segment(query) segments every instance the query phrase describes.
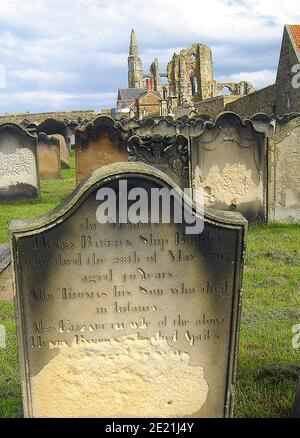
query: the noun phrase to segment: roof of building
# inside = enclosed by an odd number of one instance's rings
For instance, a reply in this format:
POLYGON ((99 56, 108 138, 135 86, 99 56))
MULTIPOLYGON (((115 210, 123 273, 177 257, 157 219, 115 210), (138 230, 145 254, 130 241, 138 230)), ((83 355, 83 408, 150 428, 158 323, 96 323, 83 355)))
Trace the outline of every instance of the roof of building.
POLYGON ((126 108, 138 97, 146 90, 139 88, 125 88, 123 89, 119 89, 118 92, 117 106, 119 111, 120 110, 126 108))
MULTIPOLYGON (((122 89, 118 89, 118 100, 117 105, 119 110, 125 109, 126 108, 136 100, 142 97, 148 93, 149 91, 144 89, 138 88, 126 88, 122 89)), ((150 90, 154 93, 159 97, 161 97, 160 93, 156 91, 150 90)))
POLYGON ((300 25, 290 25, 289 27, 291 32, 292 38, 293 36, 294 43, 299 53, 300 53, 300 25))

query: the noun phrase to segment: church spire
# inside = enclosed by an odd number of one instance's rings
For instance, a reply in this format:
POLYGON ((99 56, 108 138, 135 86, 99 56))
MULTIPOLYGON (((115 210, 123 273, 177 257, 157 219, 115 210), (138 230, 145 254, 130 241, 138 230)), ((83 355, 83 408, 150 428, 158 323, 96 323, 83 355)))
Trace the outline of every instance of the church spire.
POLYGON ((128 88, 144 88, 144 82, 143 75, 142 62, 139 56, 138 51, 138 47, 136 35, 134 29, 132 29, 130 39, 130 43, 128 61, 128 88))
POLYGON ((136 35, 134 29, 131 30, 130 42, 129 55, 132 56, 138 56, 138 47, 136 35))

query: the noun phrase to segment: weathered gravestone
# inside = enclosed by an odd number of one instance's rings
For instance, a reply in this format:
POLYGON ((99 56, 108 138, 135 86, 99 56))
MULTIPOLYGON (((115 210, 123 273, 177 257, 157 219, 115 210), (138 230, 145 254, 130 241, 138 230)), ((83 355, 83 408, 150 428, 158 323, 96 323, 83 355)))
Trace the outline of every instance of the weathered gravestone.
POLYGON ((58 140, 59 144, 60 154, 61 168, 64 169, 69 169, 70 167, 70 154, 68 148, 66 144, 65 138, 60 134, 53 134, 52 133, 51 138, 58 140))
POLYGON ((64 137, 65 143, 68 150, 70 153, 71 147, 71 142, 69 133, 68 124, 66 120, 65 121, 57 120, 52 118, 48 118, 41 123, 37 126, 37 131, 38 133, 43 132, 50 136, 58 134, 64 137))
POLYGON ((268 175, 268 217, 270 221, 300 222, 300 127, 300 118, 296 118, 288 123, 280 133, 269 141, 268 156, 268 164, 269 168, 268 175))
POLYGON ((286 126, 289 123, 293 120, 299 118, 300 118, 300 113, 298 112, 291 112, 293 113, 289 113, 282 115, 280 115, 275 118, 276 134, 279 134, 286 126))
POLYGON ((13 290, 11 270, 11 257, 10 248, 9 244, 0 244, 0 301, 13 301, 13 290))
POLYGON ((179 134, 177 135, 164 135, 154 134, 156 135, 134 136, 128 140, 128 161, 138 162, 139 161, 153 166, 164 172, 169 176, 183 189, 189 187, 189 171, 188 140, 185 136, 179 134))
POLYGON ((37 138, 27 132, 19 125, 10 123, 0 125, 0 202, 11 202, 31 200, 35 200, 39 198, 39 182, 38 171, 37 148, 37 138))
POLYGON ((184 123, 179 123, 178 126, 180 133, 184 135, 188 138, 194 136, 199 136, 201 133, 204 125, 204 121, 200 118, 196 118, 196 119, 189 120, 184 123))
MULTIPOLYGON (((269 138, 272 137, 275 133, 275 127, 276 123, 275 119, 264 113, 256 113, 249 119, 252 123, 255 130, 258 132, 264 133, 268 139, 269 138)), ((246 121, 248 120, 247 118, 246 121)))
MULTIPOLYGON (((186 224, 162 223, 151 224, 146 218, 147 223, 97 223, 96 216, 100 203, 98 189, 115 189, 118 208, 130 211, 124 205, 124 192, 118 193, 119 181, 128 185, 128 190, 139 187, 149 193, 151 189, 173 188, 172 180, 152 167, 139 163, 119 163, 98 170, 73 194, 73 198, 48 215, 32 221, 16 221, 10 225, 16 290, 16 307, 24 413, 28 417, 226 417, 231 415, 236 373, 245 231, 246 222, 239 214, 225 212, 220 216, 206 215, 203 234, 187 234, 186 224)), ((182 193, 175 189, 176 205, 182 201, 182 193)), ((133 208, 134 201, 128 201, 129 208, 133 208)))
POLYGON ((89 175, 95 170, 109 164, 117 162, 127 161, 128 156, 126 146, 127 133, 124 129, 121 123, 116 121, 108 116, 100 116, 85 125, 78 127, 75 132, 76 141, 75 155, 76 153, 76 173, 77 183, 80 183, 83 179, 89 175))
POLYGON ((61 168, 60 149, 59 140, 55 138, 51 137, 44 133, 40 133, 38 136, 38 148, 39 174, 41 180, 53 180, 60 179, 61 173, 61 168))
POLYGON ((201 188, 205 195, 205 205, 222 210, 233 210, 241 212, 249 221, 265 222, 266 218, 266 142, 264 134, 255 132, 251 123, 243 123, 239 116, 233 113, 224 113, 217 117, 214 123, 206 122, 200 136, 191 138, 190 156, 191 160, 191 184, 194 189, 201 188))

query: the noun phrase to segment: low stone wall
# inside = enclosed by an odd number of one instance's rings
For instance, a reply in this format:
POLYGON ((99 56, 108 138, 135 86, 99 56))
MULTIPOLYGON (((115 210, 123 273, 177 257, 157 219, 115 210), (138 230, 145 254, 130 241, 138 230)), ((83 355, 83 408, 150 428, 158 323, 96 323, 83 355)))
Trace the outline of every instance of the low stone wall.
POLYGON ((276 98, 275 94, 276 90, 276 85, 272 85, 238 99, 225 105, 225 110, 234 112, 238 114, 242 117, 250 117, 254 114, 263 112, 271 116, 275 111, 276 98))

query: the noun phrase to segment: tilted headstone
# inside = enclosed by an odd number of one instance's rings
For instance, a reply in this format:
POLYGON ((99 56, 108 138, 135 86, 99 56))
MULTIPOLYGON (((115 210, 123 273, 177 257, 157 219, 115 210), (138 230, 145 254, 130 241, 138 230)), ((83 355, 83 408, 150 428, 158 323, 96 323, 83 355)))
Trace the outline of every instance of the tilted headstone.
POLYGON ((60 134, 53 134, 52 133, 51 138, 56 139, 59 143, 60 156, 61 166, 62 169, 69 169, 70 167, 70 153, 68 148, 66 144, 65 138, 60 134))
POLYGON ((59 140, 48 135, 44 133, 40 133, 38 136, 38 147, 39 173, 41 180, 53 180, 60 179, 61 174, 61 170, 60 147, 59 140))
POLYGON ((128 144, 128 161, 138 162, 139 161, 153 166, 164 172, 168 175, 183 189, 189 187, 189 168, 188 145, 188 139, 182 135, 149 135, 145 136, 134 136, 129 139, 128 144))
POLYGON ((80 183, 83 179, 89 175, 95 170, 108 164, 127 161, 128 154, 127 153, 126 143, 127 133, 121 124, 108 116, 100 116, 83 126, 77 128, 75 132, 76 142, 76 146, 75 150, 76 156, 76 173, 77 183, 80 183))
POLYGON ((11 270, 11 259, 10 244, 0 244, 0 301, 13 301, 13 290, 11 270))
MULTIPOLYGON (((245 233, 246 221, 237 213, 222 212, 221 216, 210 213, 205 216, 203 234, 191 234, 185 223, 175 224, 172 208, 169 222, 150 223, 149 218, 155 211, 154 207, 147 211, 144 223, 122 222, 100 224, 97 219, 98 209, 104 207, 99 200, 99 190, 115 193, 117 206, 125 215, 136 208, 132 189, 142 189, 147 196, 155 189, 173 190, 174 204, 182 207, 182 192, 174 188, 172 180, 152 167, 139 163, 118 163, 98 170, 82 184, 68 201, 42 218, 26 221, 16 221, 10 224, 13 253, 13 265, 16 290, 16 308, 23 404, 25 417, 227 417, 231 415, 236 375, 245 233)), ((190 211, 191 201, 182 208, 184 213, 190 211)))
POLYGON ((288 123, 280 133, 269 141, 268 154, 268 193, 268 219, 271 221, 300 222, 300 127, 300 118, 296 118, 288 123))
POLYGON ((37 200, 39 197, 39 180, 38 171, 37 148, 37 140, 36 136, 30 134, 17 124, 8 123, 0 125, 0 202, 15 202, 31 200, 37 200))
POLYGON ((206 206, 223 210, 233 210, 241 212, 249 221, 265 222, 266 218, 266 143, 264 134, 255 132, 251 123, 243 123, 238 115, 232 113, 224 113, 215 119, 215 123, 206 122, 201 135, 197 137, 191 137, 190 155, 191 159, 191 184, 194 189, 201 188, 204 192, 206 206))

